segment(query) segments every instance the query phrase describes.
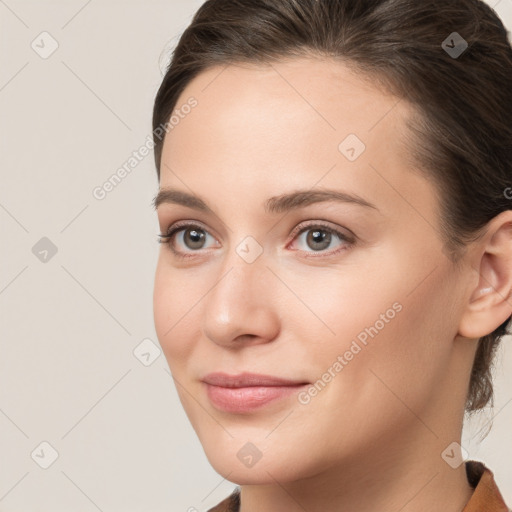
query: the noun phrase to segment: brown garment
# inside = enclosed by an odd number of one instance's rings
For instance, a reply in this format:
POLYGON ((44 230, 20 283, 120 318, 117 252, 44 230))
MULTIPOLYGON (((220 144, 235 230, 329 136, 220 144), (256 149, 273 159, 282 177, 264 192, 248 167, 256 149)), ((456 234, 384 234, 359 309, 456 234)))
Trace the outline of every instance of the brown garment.
MULTIPOLYGON (((466 472, 469 484, 475 489, 472 496, 462 511, 463 512, 512 512, 506 505, 500 492, 495 482, 493 473, 482 463, 477 461, 466 461, 466 472)), ((239 512, 240 506, 240 488, 236 487, 230 496, 206 512, 239 512)))
POLYGON ((493 473, 483 463, 475 461, 466 461, 466 471, 469 483, 475 489, 471 498, 464 508, 462 512, 512 512, 505 503, 503 498, 495 482, 493 473))

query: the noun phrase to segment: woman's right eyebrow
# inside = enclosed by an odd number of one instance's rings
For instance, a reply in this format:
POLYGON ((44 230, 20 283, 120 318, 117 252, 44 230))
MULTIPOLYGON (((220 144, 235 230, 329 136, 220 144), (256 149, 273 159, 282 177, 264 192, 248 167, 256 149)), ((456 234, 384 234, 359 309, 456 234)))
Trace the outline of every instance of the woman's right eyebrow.
MULTIPOLYGON (((357 195, 337 190, 327 189, 317 189, 313 190, 298 190, 269 198, 264 205, 265 212, 273 214, 277 214, 304 207, 315 203, 331 201, 353 204, 378 210, 376 206, 357 195)), ((184 191, 168 187, 165 187, 160 189, 153 201, 154 208, 156 209, 162 204, 177 204, 204 212, 210 213, 216 215, 213 211, 201 197, 184 191)))

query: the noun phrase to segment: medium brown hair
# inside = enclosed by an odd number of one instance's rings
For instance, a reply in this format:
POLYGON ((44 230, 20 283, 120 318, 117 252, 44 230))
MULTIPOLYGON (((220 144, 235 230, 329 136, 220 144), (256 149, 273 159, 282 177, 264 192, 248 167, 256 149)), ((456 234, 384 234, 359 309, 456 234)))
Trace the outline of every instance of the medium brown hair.
MULTIPOLYGON (((398 97, 409 101, 415 108, 409 127, 411 136, 410 152, 419 169, 436 184, 440 199, 439 223, 445 249, 454 263, 458 263, 467 243, 480 237, 487 223, 502 211, 512 209, 510 199, 504 191, 512 184, 512 50, 506 30, 496 13, 481 0, 208 0, 198 10, 176 46, 155 100, 153 115, 154 152, 158 178, 163 144, 161 127, 169 120, 180 95, 193 78, 208 68, 244 62, 264 64, 295 57, 335 58, 355 68, 364 78, 370 78, 398 97), (459 56, 449 52, 457 49, 454 41, 463 39, 468 45, 459 56)), ((469 413, 493 404, 492 363, 501 337, 506 334, 510 317, 493 332, 480 338, 471 374, 465 409, 469 413)))

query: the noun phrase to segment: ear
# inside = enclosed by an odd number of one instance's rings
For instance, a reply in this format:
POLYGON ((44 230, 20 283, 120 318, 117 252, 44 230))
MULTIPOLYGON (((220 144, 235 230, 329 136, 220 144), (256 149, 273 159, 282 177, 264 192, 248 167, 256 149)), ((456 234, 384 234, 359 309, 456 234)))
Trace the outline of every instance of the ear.
POLYGON ((476 339, 491 333, 511 316, 512 311, 512 210, 508 210, 501 213, 490 221, 483 237, 476 242, 476 256, 472 266, 477 273, 469 291, 469 298, 462 316, 459 327, 459 334, 465 338, 476 339))

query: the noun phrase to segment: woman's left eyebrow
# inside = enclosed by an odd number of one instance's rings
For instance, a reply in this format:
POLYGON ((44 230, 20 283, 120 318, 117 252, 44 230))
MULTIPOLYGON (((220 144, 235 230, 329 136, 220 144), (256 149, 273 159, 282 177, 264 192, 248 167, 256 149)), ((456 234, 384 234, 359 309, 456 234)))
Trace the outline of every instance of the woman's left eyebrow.
MULTIPOLYGON (((292 192, 269 198, 264 205, 265 212, 273 214, 281 213, 300 208, 316 203, 329 201, 333 201, 353 204, 369 208, 378 209, 375 205, 357 195, 337 190, 325 189, 316 189, 314 190, 297 190, 292 192)), ((208 213, 214 214, 213 210, 208 206, 207 202, 200 197, 191 193, 168 187, 165 187, 160 189, 153 201, 154 208, 156 209, 163 203, 177 204, 208 213)))
POLYGON ((353 204, 378 210, 376 206, 357 195, 337 190, 325 189, 316 189, 314 190, 299 190, 289 193, 269 198, 266 202, 265 207, 265 211, 269 213, 280 213, 307 206, 311 204, 322 202, 331 201, 353 204))

